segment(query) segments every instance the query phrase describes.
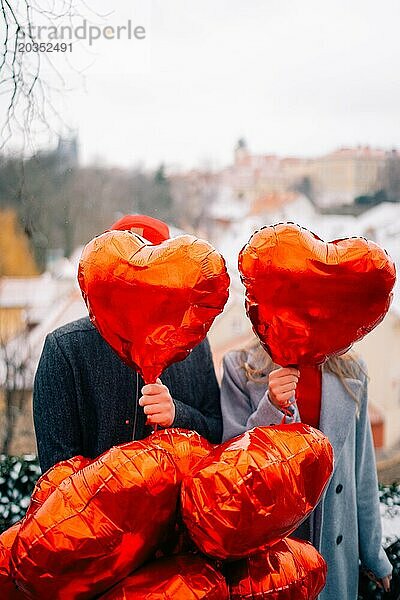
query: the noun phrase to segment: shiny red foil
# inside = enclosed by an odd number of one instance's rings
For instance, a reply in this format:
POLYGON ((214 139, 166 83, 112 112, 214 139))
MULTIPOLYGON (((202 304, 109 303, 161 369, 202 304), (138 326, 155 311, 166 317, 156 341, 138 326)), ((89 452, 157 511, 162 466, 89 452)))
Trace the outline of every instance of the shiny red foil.
POLYGON ((25 596, 20 592, 19 592, 14 583, 11 573, 11 548, 20 529, 20 522, 18 522, 0 535, 0 596, 1 600, 22 600, 25 596))
POLYGON ((281 366, 323 363, 330 355, 344 352, 381 322, 390 305, 395 278, 395 266, 388 254, 376 244, 363 238, 353 238, 324 242, 313 233, 294 224, 287 223, 266 227, 255 233, 239 254, 239 268, 246 291, 246 308, 255 332, 274 361, 281 366))
MULTIPOLYGON (((28 509, 24 518, 25 519, 31 514, 35 513, 55 489, 65 478, 74 473, 88 464, 91 461, 81 456, 77 456, 59 463, 50 469, 40 477, 35 486, 28 509)), ((0 535, 0 588, 2 600, 9 600, 25 598, 26 596, 16 588, 12 578, 10 570, 11 550, 13 544, 19 532, 22 522, 20 521, 0 535)))
POLYGON ((328 439, 320 432, 303 423, 255 428, 215 448, 200 464, 197 470, 182 482, 181 503, 183 519, 194 542, 201 551, 210 556, 221 559, 241 558, 255 552, 261 547, 274 544, 293 531, 316 506, 333 470, 333 451, 328 439))
POLYGON ((153 383, 167 366, 186 357, 192 348, 203 340, 215 317, 222 311, 228 297, 229 278, 223 257, 207 242, 188 235, 170 239, 158 245, 148 244, 139 236, 128 231, 110 231, 92 240, 84 249, 80 261, 78 279, 92 321, 104 338, 118 354, 122 360, 141 374, 146 383, 153 383))
POLYGON ((159 430, 151 435, 146 440, 149 445, 154 445, 164 449, 171 453, 176 466, 182 478, 190 474, 200 461, 207 456, 214 447, 211 443, 194 431, 175 428, 168 428, 163 430, 159 430))
POLYGON ((55 598, 62 600, 91 598, 105 591, 142 564, 154 553, 169 527, 175 519, 180 477, 172 455, 168 451, 154 445, 150 447, 146 442, 135 441, 129 444, 112 448, 95 461, 66 478, 37 511, 23 520, 19 533, 12 548, 12 573, 18 587, 30 598, 55 598))
MULTIPOLYGON (((190 474, 200 461, 207 456, 214 446, 205 439, 201 437, 197 432, 183 429, 171 428, 172 429, 159 430, 151 435, 146 440, 149 445, 156 445, 170 452, 181 477, 182 478, 190 474)), ((165 541, 159 545, 155 556, 159 558, 176 554, 195 551, 196 549, 191 539, 188 534, 179 514, 177 514, 177 521, 171 524, 170 528, 166 532, 165 541)))
POLYGON ((270 549, 237 562, 226 564, 225 573, 230 590, 230 600, 315 600, 325 585, 327 568, 325 560, 310 543, 290 538, 285 538, 270 549))
POLYGON ((207 562, 203 557, 191 555, 181 555, 170 558, 162 559, 150 563, 135 572, 103 596, 101 600, 217 600, 229 600, 228 588, 223 575, 207 562))
POLYGON ((27 510, 26 516, 30 515, 31 513, 36 512, 39 508, 64 479, 80 470, 91 462, 90 459, 80 456, 76 456, 64 461, 61 461, 52 467, 40 477, 36 484, 32 494, 30 504, 27 510))

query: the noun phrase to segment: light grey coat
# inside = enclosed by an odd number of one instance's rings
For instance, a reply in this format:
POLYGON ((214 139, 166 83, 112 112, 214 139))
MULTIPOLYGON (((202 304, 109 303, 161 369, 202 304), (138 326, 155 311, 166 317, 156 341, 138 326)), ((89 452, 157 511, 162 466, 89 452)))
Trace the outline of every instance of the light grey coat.
MULTIPOLYGON (((347 383, 359 400, 359 405, 354 401, 337 376, 323 370, 320 424, 320 429, 329 439, 334 451, 335 465, 333 474, 325 493, 310 519, 311 541, 324 557, 328 566, 326 586, 319 596, 319 600, 357 600, 359 562, 379 578, 387 576, 393 569, 381 545, 381 528, 375 459, 370 425, 367 413, 367 377, 360 369, 360 379, 346 379, 347 383)), ((229 439, 253 427, 277 424, 282 421, 283 414, 269 400, 266 385, 248 380, 243 368, 243 355, 239 352, 232 352, 224 357, 224 373, 221 390, 221 400, 224 432, 223 439, 229 439)), ((287 423, 301 420, 295 404, 291 416, 286 418, 287 423)))

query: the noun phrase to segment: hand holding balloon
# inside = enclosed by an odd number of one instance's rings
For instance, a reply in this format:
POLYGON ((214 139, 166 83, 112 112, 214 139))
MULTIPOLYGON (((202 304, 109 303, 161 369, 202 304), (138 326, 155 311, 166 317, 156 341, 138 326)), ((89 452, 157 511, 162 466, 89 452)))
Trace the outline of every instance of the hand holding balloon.
POLYGON ((142 396, 139 401, 139 405, 143 407, 145 415, 147 415, 146 425, 158 425, 162 427, 170 427, 175 419, 175 405, 169 391, 168 387, 162 384, 161 380, 158 378, 154 384, 147 384, 142 389, 142 396))
POLYGON ((300 374, 299 370, 295 368, 284 368, 280 367, 270 372, 268 379, 269 381, 268 395, 271 403, 279 409, 285 409, 291 404, 291 400, 294 396, 300 374))

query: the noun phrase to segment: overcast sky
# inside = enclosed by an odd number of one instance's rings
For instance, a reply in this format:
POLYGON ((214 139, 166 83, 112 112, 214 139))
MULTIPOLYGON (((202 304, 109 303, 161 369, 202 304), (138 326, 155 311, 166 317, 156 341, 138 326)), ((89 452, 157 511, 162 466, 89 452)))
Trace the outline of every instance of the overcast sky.
MULTIPOLYGON (((84 84, 65 71, 68 86, 76 88, 66 96, 62 114, 78 130, 82 157, 85 162, 100 160, 108 164, 128 166, 140 162, 150 167, 162 162, 187 168, 207 163, 217 166, 230 163, 235 141, 243 135, 253 151, 286 155, 317 155, 342 145, 367 144, 384 147, 400 146, 400 0, 196 0, 119 0, 113 14, 92 22, 122 24, 130 17, 134 25, 146 25, 146 40, 104 40, 94 43, 90 51, 86 40, 75 46, 70 58, 75 67, 86 67, 84 84)), ((110 2, 86 0, 87 4, 106 14, 109 10, 110 2)))

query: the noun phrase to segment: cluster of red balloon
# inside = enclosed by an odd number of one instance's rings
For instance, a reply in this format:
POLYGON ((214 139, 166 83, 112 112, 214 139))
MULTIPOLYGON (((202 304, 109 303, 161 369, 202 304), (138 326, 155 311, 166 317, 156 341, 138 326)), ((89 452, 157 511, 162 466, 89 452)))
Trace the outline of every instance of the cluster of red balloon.
POLYGON ((284 583, 288 591, 296 588, 302 580, 303 599, 316 597, 325 582, 325 563, 312 546, 303 542, 276 543, 293 530, 314 508, 329 478, 332 468, 332 452, 328 441, 321 433, 305 425, 299 424, 294 426, 257 428, 215 448, 194 432, 171 429, 155 433, 147 439, 112 448, 94 461, 85 461, 81 456, 56 465, 40 479, 34 491, 30 508, 25 518, 0 537, 4 556, 0 578, 5 590, 3 598, 32 598, 87 599, 95 597, 141 599, 171 597, 181 600, 201 598, 229 599, 229 588, 239 589, 243 582, 236 577, 245 567, 240 560, 237 571, 229 564, 225 574, 211 559, 223 558, 231 560, 253 555, 248 565, 257 575, 258 584, 271 591, 284 583), (183 548, 170 543, 172 555, 155 558, 171 532, 176 537, 176 523, 187 531, 203 555, 194 550, 185 554, 173 554, 183 548), (180 513, 183 519, 183 526, 177 518, 180 513))
MULTIPOLYGON (((325 583, 325 561, 310 544, 287 538, 316 506, 332 471, 332 449, 325 435, 305 424, 259 427, 214 448, 196 433, 171 429, 155 433, 149 438, 113 448, 92 462, 78 456, 55 466, 38 481, 26 517, 0 537, 0 582, 3 598, 115 599, 173 598, 177 600, 275 598, 315 599, 325 583)), ((239 255, 239 265, 247 293, 247 309, 256 333, 275 361, 284 365, 323 362, 329 355, 343 351, 378 323, 386 312, 395 278, 393 263, 377 245, 362 239, 341 240, 327 244, 300 227, 289 224, 266 228, 255 234, 239 255)), ((126 363, 140 372, 147 383, 154 382, 167 365, 182 358, 204 338, 215 316, 221 312, 228 297, 229 280, 223 258, 207 243, 185 235, 153 247, 131 232, 112 231, 96 238, 84 249, 78 278, 92 318, 99 331, 126 363)))

